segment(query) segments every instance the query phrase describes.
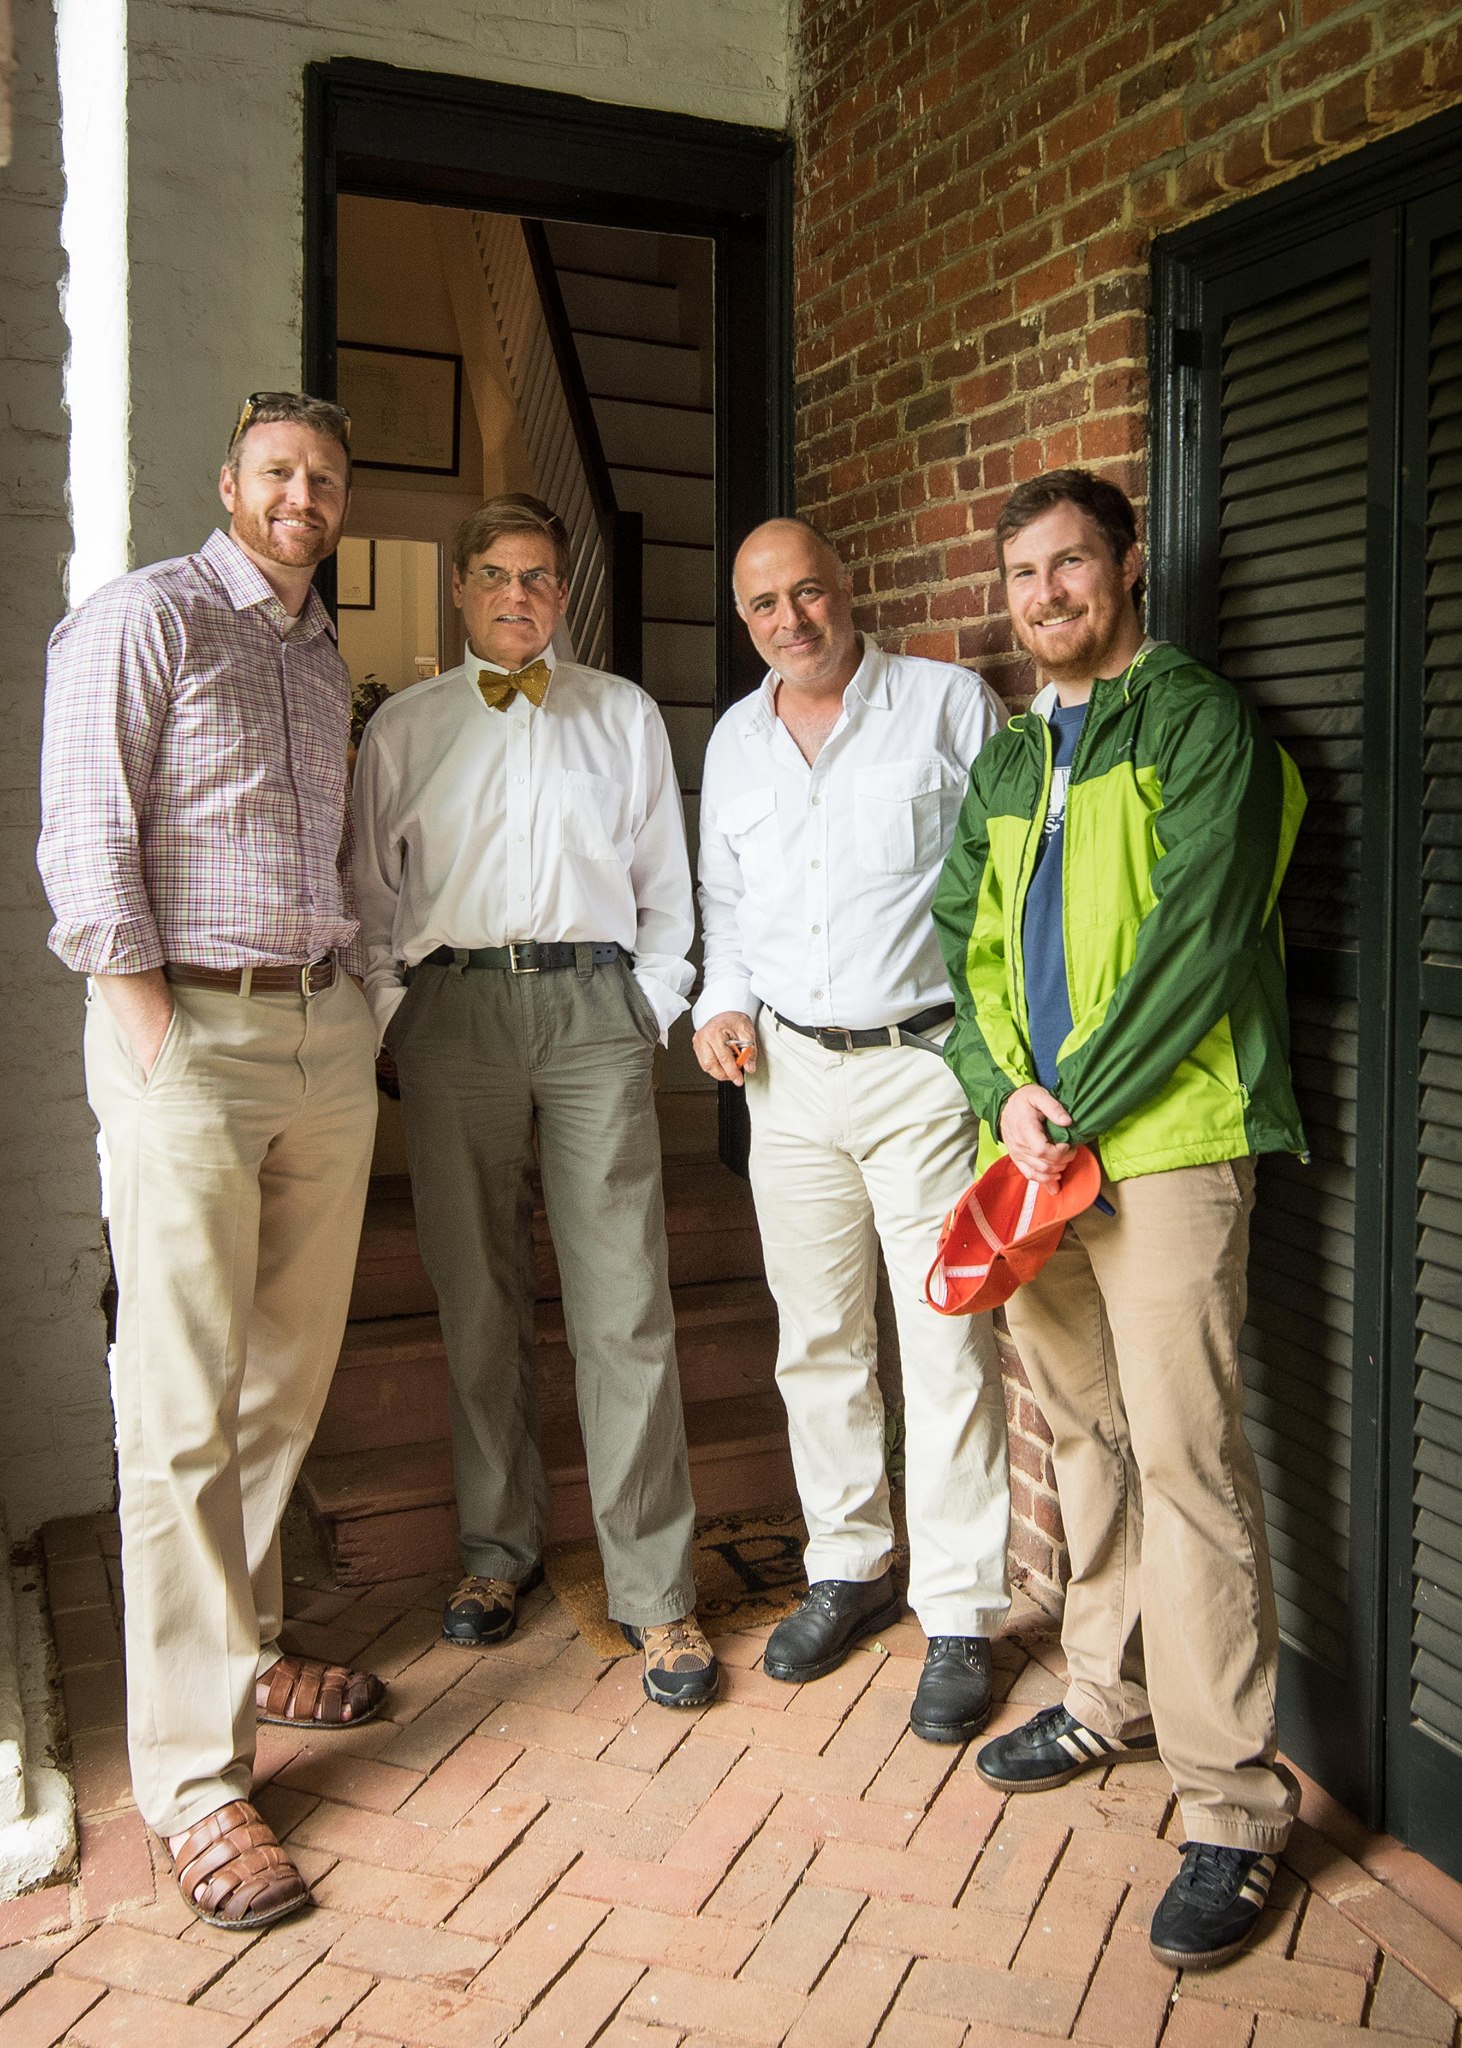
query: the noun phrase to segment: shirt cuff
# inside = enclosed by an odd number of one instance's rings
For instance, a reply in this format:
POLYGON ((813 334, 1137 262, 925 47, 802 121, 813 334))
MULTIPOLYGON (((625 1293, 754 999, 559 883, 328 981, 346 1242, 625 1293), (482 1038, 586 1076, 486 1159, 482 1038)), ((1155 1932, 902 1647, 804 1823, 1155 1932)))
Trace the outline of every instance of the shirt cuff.
POLYGON ((689 1008, 687 998, 655 976, 634 968, 634 979, 659 1021, 661 1044, 666 1043, 670 1025, 689 1008))
POLYGON ((136 916, 74 923, 56 922, 49 935, 48 946, 67 967, 84 974, 125 975, 138 974, 163 967, 166 956, 153 920, 136 916))
POLYGON ((374 985, 368 984, 366 992, 376 1026, 378 1052, 381 1048, 385 1032, 407 991, 404 985, 398 982, 379 982, 374 985))
POLYGON ((707 984, 695 1002, 692 1012, 692 1023, 697 1031, 715 1016, 724 1012, 739 1012, 755 1019, 761 1006, 759 999, 753 996, 748 978, 718 976, 716 980, 707 984))

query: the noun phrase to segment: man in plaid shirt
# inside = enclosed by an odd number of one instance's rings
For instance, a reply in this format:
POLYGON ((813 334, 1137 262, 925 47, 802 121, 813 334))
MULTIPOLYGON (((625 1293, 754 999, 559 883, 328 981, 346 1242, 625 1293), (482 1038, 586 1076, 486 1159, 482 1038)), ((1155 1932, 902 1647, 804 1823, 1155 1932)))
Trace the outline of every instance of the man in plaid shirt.
POLYGON ((48 662, 40 867, 56 917, 50 948, 89 981, 85 1049, 88 1096, 102 1129, 118 1311, 113 1363, 125 1599, 129 1751, 138 1809, 169 1845, 185 1899, 210 1923, 250 1932, 305 1902, 305 1883, 250 1803, 256 1718, 337 1729, 373 1714, 384 1689, 374 1676, 283 1653, 279 1520, 324 1400, 344 1326, 375 1131, 374 1030, 359 984, 359 938, 351 891, 346 766, 350 687, 312 571, 337 546, 350 496, 349 422, 340 408, 298 394, 258 393, 243 407, 219 481, 231 528, 213 532, 198 553, 134 572, 102 588, 55 629, 48 662))

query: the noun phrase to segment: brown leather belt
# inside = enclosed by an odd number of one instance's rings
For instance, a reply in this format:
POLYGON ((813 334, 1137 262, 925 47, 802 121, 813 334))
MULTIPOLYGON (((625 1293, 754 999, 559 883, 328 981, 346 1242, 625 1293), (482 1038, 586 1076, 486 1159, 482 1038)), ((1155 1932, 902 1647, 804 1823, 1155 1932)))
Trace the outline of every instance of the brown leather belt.
POLYGON ((293 992, 308 997, 322 992, 333 986, 340 972, 337 956, 332 953, 320 959, 297 965, 265 965, 251 968, 222 970, 183 963, 168 963, 162 968, 166 979, 175 984, 225 990, 235 994, 252 993, 293 992))

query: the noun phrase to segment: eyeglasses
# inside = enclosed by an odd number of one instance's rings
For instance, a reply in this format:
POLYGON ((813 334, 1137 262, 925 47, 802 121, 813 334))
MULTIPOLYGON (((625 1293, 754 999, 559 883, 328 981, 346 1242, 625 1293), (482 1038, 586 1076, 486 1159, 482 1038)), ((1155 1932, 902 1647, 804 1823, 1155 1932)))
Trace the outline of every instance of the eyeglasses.
POLYGON ((345 446, 349 448, 351 424, 350 417, 344 408, 332 402, 313 398, 299 392, 259 391, 250 395, 244 401, 229 441, 230 449, 255 420, 261 410, 278 405, 294 407, 307 403, 321 418, 321 424, 336 431, 345 446))
POLYGON ((507 589, 515 582, 519 583, 526 595, 546 593, 557 589, 559 581, 556 571, 542 567, 534 567, 522 572, 510 571, 492 564, 484 564, 466 570, 466 576, 476 579, 487 591, 495 592, 507 589))

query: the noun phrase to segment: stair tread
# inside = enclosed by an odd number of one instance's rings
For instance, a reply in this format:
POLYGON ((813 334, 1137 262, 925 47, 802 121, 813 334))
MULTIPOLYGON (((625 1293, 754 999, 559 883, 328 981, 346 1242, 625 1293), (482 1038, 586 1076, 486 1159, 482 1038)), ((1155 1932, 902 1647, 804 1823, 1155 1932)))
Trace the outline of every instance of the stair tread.
MULTIPOLYGON (((754 1224, 754 1209, 748 1183, 714 1156, 689 1155, 665 1159, 662 1166, 667 1229, 672 1234, 718 1230, 754 1224)), ((363 1243, 400 1231, 414 1233, 414 1216, 409 1179, 404 1176, 382 1176, 373 1181, 366 1208, 363 1243)), ((535 1173, 534 1237, 541 1242, 549 1236, 540 1183, 535 1173)))
MULTIPOLYGON (((437 1504, 454 1498, 450 1443, 441 1441, 307 1458, 299 1479, 313 1513, 339 1520, 437 1504)), ((684 1415, 692 1466, 717 1451, 731 1450, 740 1455, 785 1449, 786 1427, 784 1405, 775 1393, 740 1395, 688 1404, 684 1415)), ((560 1481, 584 1470, 576 1429, 567 1425, 545 1433, 544 1461, 551 1480, 560 1481)))
MULTIPOLYGON (((671 1290, 678 1333, 728 1325, 743 1327, 775 1321, 775 1305, 763 1280, 750 1278, 687 1284, 671 1290)), ((440 1320, 435 1312, 352 1321, 346 1326, 339 1364, 346 1369, 369 1362, 383 1353, 433 1355, 441 1346, 440 1320)), ((538 1301, 535 1318, 535 1338, 539 1347, 566 1342, 562 1302, 555 1297, 538 1301)))

